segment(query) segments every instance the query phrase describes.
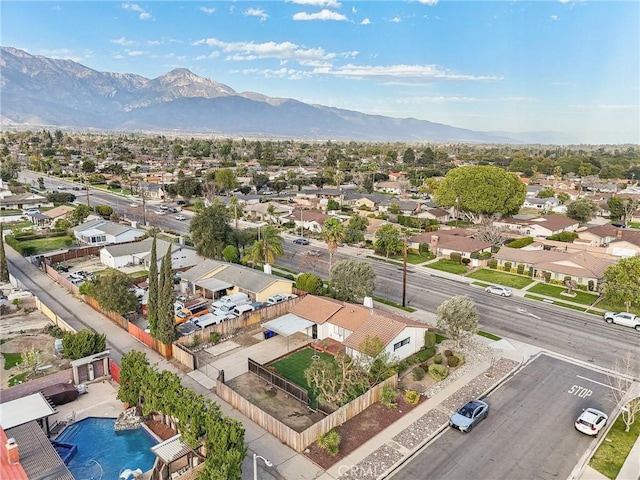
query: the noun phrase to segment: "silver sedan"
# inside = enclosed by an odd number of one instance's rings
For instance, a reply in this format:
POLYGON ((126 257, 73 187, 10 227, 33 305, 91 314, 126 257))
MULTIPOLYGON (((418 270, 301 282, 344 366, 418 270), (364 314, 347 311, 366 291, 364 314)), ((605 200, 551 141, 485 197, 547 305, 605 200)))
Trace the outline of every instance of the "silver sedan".
POLYGON ((450 418, 449 423, 450 426, 459 430, 462 432, 467 433, 471 431, 473 427, 488 416, 489 410, 489 406, 486 402, 479 400, 474 400, 469 402, 462 407, 450 418))

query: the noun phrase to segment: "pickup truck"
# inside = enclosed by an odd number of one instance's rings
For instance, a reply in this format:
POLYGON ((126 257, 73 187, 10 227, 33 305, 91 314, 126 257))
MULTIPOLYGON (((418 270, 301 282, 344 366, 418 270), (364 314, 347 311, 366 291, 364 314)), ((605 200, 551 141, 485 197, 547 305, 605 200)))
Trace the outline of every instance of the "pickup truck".
POLYGON ((617 324, 630 327, 636 329, 634 330, 640 331, 640 317, 634 314, 626 312, 606 312, 604 315, 604 319, 607 323, 612 324, 617 324))

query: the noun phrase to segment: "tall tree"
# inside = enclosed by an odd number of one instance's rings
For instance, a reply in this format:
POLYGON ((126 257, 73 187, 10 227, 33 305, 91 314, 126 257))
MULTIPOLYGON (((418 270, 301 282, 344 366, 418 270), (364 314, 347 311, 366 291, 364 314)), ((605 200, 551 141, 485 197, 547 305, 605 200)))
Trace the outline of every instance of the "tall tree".
POLYGON ((450 338, 456 342, 456 346, 459 347, 461 339, 465 336, 475 334, 478 329, 478 314, 473 300, 466 296, 459 295, 451 298, 440 305, 437 309, 437 326, 445 332, 450 338))
POLYGON ((261 233, 261 238, 255 241, 253 245, 247 249, 245 256, 245 261, 250 261, 254 264, 273 264, 276 258, 282 256, 284 253, 283 240, 278 230, 272 226, 266 226, 261 233))
POLYGON ((174 301, 173 294, 173 281, 171 251, 170 245, 163 259, 161 265, 161 269, 159 283, 157 331, 156 339, 166 344, 172 343, 174 339, 174 312, 173 305, 174 301))
POLYGON ((370 264, 350 259, 336 262, 330 269, 330 287, 335 298, 341 300, 352 302, 360 301, 365 297, 372 296, 375 286, 376 273, 370 264))
POLYGON ((329 269, 331 269, 333 256, 336 252, 339 244, 343 241, 345 235, 344 226, 340 220, 336 218, 330 218, 324 222, 322 229, 322 236, 327 245, 329 253, 329 269))
POLYGON ((615 264, 607 268, 604 273, 604 282, 602 286, 605 297, 611 301, 624 304, 628 313, 632 305, 640 306, 640 257, 622 258, 615 264))
POLYGON ((375 235, 376 240, 375 243, 375 251, 378 253, 384 253, 387 257, 395 255, 402 251, 403 245, 402 239, 400 237, 400 232, 392 223, 387 223, 376 230, 375 235))
POLYGON ((233 230, 229 224, 230 218, 230 213, 223 203, 217 200, 210 206, 203 208, 192 218, 189 229, 192 236, 192 240, 198 254, 205 257, 215 259, 221 258, 223 249, 227 246, 230 233, 233 230))
POLYGON ((349 244, 363 242, 365 238, 365 234, 366 230, 369 225, 369 220, 367 217, 356 214, 353 214, 350 218, 346 224, 345 229, 344 241, 349 244))
POLYGON ((598 210, 598 205, 593 201, 589 199, 585 198, 581 198, 576 200, 568 205, 566 213, 567 217, 571 218, 580 222, 581 223, 585 223, 589 221, 594 215, 598 210))
POLYGON ((235 175, 232 170, 227 168, 216 170, 215 174, 215 178, 214 182, 219 192, 228 192, 232 190, 237 187, 238 183, 235 175))
POLYGON ((498 167, 477 165, 452 169, 448 171, 445 177, 440 183, 435 193, 436 203, 442 207, 452 207, 456 206, 459 211, 463 212, 474 221, 479 222, 496 214, 511 215, 518 212, 524 201, 526 193, 526 186, 517 176, 498 167))
POLYGON ((3 225, 0 221, 0 282, 9 282, 9 275, 8 264, 4 244, 3 225))
POLYGON ((80 294, 88 294, 95 298, 99 303, 101 307, 108 311, 112 311, 121 314, 129 313, 136 310, 138 305, 137 299, 134 293, 130 291, 131 285, 131 280, 125 273, 114 270, 101 275, 97 276, 95 280, 83 283, 80 288, 80 294))
POLYGON ((157 238, 154 234, 152 242, 148 281, 147 318, 151 335, 156 337, 157 333, 158 315, 158 276, 157 253, 157 238))

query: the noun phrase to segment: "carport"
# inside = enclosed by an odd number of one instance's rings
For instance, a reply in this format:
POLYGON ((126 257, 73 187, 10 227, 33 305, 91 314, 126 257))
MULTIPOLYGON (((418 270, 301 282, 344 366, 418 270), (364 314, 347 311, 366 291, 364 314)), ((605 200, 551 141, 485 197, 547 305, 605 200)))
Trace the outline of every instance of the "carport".
POLYGON ((224 281, 214 278, 209 278, 201 280, 194 282, 194 288, 198 288, 202 290, 202 296, 206 298, 217 299, 216 294, 221 291, 224 291, 226 295, 226 290, 234 287, 234 285, 224 281), (209 295, 206 293, 209 292, 209 295))
POLYGON ((305 332, 307 336, 311 337, 309 330, 315 323, 291 313, 288 313, 262 324, 263 327, 287 338, 287 350, 289 350, 289 337, 298 332, 305 332))

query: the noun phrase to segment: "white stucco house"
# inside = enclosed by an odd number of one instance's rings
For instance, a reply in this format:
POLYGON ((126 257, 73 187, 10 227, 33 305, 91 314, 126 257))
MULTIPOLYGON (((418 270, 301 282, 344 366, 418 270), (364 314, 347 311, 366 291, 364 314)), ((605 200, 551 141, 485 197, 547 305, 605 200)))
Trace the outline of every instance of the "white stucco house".
POLYGON ((93 245, 97 246, 122 243, 130 242, 145 235, 145 230, 140 229, 102 219, 95 219, 83 223, 73 228, 74 235, 79 245, 93 245))
MULTIPOLYGON (((100 250, 100 260, 103 265, 113 268, 119 268, 140 265, 143 269, 148 270, 150 266, 152 242, 153 244, 153 238, 148 238, 139 242, 106 246, 100 250)), ((194 266, 204 262, 205 259, 197 254, 195 249, 176 243, 172 243, 158 239, 156 243, 157 267, 160 268, 161 262, 169 247, 171 248, 171 253, 172 269, 180 269, 194 266)))

